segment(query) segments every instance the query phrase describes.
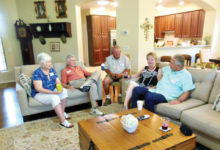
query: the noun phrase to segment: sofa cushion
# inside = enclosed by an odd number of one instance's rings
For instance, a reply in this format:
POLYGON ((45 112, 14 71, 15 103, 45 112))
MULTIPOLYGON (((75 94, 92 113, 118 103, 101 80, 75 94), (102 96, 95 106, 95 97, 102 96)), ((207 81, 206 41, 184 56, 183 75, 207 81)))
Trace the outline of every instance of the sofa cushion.
POLYGON ((204 104, 204 102, 200 100, 190 98, 190 99, 187 100, 179 104, 173 105, 168 104, 170 103, 163 103, 156 105, 155 110, 156 113, 167 116, 168 117, 179 120, 182 112, 185 110, 195 107, 199 106, 204 104))
POLYGON ((219 92, 214 103, 212 107, 213 110, 220 112, 220 94, 219 92))
POLYGON ((29 97, 28 99, 29 103, 29 106, 42 106, 47 105, 42 103, 41 103, 34 98, 33 97, 29 97))
POLYGON ((188 69, 188 71, 192 74, 195 85, 195 89, 192 91, 191 96, 192 98, 201 100, 205 102, 208 102, 209 97, 214 81, 216 75, 216 71, 211 69, 203 69, 205 70, 199 69, 195 69, 191 68, 193 69, 188 69))
MULTIPOLYGON (((54 68, 56 71, 59 78, 60 80, 61 78, 61 74, 62 70, 66 67, 66 63, 62 62, 64 63, 54 63, 54 68)), ((83 67, 81 68, 85 69, 85 67, 82 62, 77 61, 76 64, 78 66, 83 67)))
POLYGON ((38 65, 25 65, 21 66, 21 73, 23 73, 28 76, 31 77, 34 71, 35 70, 41 66, 38 65))
POLYGON ((214 84, 212 89, 211 94, 209 98, 209 102, 207 103, 213 104, 216 99, 217 96, 220 91, 220 72, 217 72, 217 75, 215 79, 214 84))
POLYGON ((81 92, 80 90, 76 89, 73 90, 75 91, 72 91, 68 89, 67 90, 68 97, 66 98, 71 99, 72 99, 80 97, 87 95, 88 97, 88 93, 81 92))
POLYGON ((30 95, 31 97, 31 78, 23 73, 22 72, 19 76, 19 80, 21 85, 25 90, 29 97, 30 95))
POLYGON ((181 116, 181 121, 182 123, 187 125, 194 130, 198 131, 202 133, 220 140, 220 113, 216 112, 217 111, 212 110, 212 104, 207 104, 195 108, 184 111, 181 116))
MULTIPOLYGON (((81 97, 84 97, 86 95, 88 98, 88 93, 84 93, 80 91, 77 89, 76 88, 73 92, 68 89, 67 88, 67 92, 68 96, 67 99, 71 99, 72 100, 77 99, 81 97)), ((29 106, 41 106, 46 104, 41 103, 32 97, 30 97, 29 100, 29 106)))

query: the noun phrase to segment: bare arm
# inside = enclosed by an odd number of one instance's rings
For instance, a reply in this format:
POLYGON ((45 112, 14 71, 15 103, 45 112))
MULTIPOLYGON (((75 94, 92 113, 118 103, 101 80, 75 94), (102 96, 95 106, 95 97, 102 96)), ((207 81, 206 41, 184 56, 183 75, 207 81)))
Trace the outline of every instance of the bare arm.
POLYGON ((183 93, 178 99, 174 100, 173 99, 170 103, 171 105, 178 104, 184 101, 189 97, 190 93, 190 91, 187 91, 183 93))
POLYGON ((158 71, 157 80, 160 81, 162 77, 162 69, 159 69, 158 71))
POLYGON ((110 75, 114 80, 116 76, 116 74, 110 73, 112 72, 108 69, 105 69, 105 72, 110 75))
POLYGON ((42 81, 40 80, 35 80, 34 79, 33 84, 36 90, 37 91, 41 93, 52 94, 59 94, 61 93, 57 91, 53 91, 43 88, 42 83, 42 81))

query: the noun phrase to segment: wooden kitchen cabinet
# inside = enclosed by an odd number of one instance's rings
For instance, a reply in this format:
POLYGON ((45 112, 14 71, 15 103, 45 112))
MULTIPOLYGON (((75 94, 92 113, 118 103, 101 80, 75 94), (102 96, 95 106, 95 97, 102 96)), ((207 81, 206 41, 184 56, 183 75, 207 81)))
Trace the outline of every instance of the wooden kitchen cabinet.
POLYGON ((105 58, 109 56, 110 54, 110 29, 115 29, 116 27, 116 19, 111 18, 113 17, 108 16, 90 15, 91 16, 87 16, 87 23, 88 41, 89 59, 89 61, 90 65, 94 66, 99 65, 104 62, 105 62, 105 58))
POLYGON ((195 10, 197 11, 193 11, 175 14, 170 15, 162 16, 155 17, 155 38, 162 37, 163 37, 163 34, 161 34, 165 31, 175 31, 175 37, 183 38, 196 37, 202 37, 204 24, 205 11, 203 10, 195 10))
POLYGON ((180 37, 178 38, 182 37, 182 19, 183 15, 181 12, 180 14, 176 14, 175 17, 175 22, 174 26, 175 30, 175 37, 180 37))
POLYGON ((205 16, 205 11, 203 10, 199 10, 199 14, 198 27, 197 37, 202 37, 203 33, 204 22, 205 16))
POLYGON ((192 12, 191 13, 191 24, 190 37, 197 37, 198 35, 198 30, 199 16, 199 11, 194 11, 192 12))
POLYGON ((191 25, 191 19, 192 13, 190 12, 185 12, 187 13, 183 13, 182 24, 182 38, 186 38, 190 37, 191 25))
POLYGON ((154 32, 155 38, 159 39, 157 38, 163 38, 163 36, 161 28, 161 17, 155 17, 155 23, 154 27, 155 25, 154 32))
POLYGON ((168 15, 163 17, 167 18, 166 19, 166 22, 165 31, 174 31, 174 25, 175 19, 175 15, 168 15))

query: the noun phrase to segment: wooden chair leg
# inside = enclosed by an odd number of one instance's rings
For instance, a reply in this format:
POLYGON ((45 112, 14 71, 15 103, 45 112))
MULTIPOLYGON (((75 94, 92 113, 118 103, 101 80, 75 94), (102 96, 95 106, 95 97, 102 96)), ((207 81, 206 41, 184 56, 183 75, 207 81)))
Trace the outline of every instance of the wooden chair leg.
POLYGON ((114 92, 112 84, 109 88, 109 92, 112 104, 114 101, 114 92))
POLYGON ((115 98, 114 99, 116 104, 118 102, 118 98, 120 91, 120 87, 119 86, 115 86, 115 98))
POLYGON ((103 95, 102 100, 102 104, 103 106, 106 99, 106 96, 105 91, 103 86, 102 91, 103 95))

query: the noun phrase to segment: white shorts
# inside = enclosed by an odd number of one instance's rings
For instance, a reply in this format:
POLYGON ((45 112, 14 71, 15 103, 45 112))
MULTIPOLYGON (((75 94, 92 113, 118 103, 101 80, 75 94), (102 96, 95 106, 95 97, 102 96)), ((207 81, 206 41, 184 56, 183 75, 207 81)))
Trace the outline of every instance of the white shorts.
MULTIPOLYGON (((67 98, 67 91, 64 87, 63 90, 63 92, 59 94, 49 94, 41 93, 37 93, 34 98, 40 102, 44 104, 51 104, 53 108, 57 106, 61 101, 61 100, 65 100, 63 99, 67 98)), ((54 91, 57 91, 56 87, 54 91)))

